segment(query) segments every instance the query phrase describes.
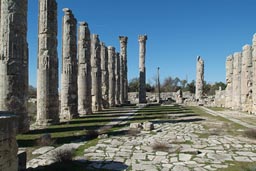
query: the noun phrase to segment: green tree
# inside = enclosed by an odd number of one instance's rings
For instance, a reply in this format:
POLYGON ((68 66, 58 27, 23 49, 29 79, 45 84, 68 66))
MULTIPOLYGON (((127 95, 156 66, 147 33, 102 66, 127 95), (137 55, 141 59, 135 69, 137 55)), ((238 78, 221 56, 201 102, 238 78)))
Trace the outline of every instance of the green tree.
POLYGON ((138 92, 139 88, 139 78, 136 77, 136 78, 131 79, 128 86, 128 91, 131 92, 138 92))
POLYGON ((36 98, 37 96, 37 89, 31 85, 29 85, 28 92, 28 97, 31 98, 36 98))

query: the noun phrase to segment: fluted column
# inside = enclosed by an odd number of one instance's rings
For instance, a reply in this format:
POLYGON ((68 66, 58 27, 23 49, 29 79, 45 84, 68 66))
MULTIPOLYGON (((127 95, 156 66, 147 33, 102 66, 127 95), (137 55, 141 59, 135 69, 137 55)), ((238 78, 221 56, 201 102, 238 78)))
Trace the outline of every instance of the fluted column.
POLYGON ((27 31, 27 10, 28 0, 1 0, 1 14, 0 37, 1 41, 0 46, 0 75, 1 79, 0 84, 0 110, 10 112, 19 116, 18 132, 25 132, 29 130, 29 123, 27 110, 28 90, 28 54, 27 31))
POLYGON ((242 54, 240 52, 236 52, 235 54, 234 52, 233 71, 233 102, 232 100, 233 106, 232 104, 233 109, 237 110, 241 110, 241 70, 242 54))
POLYGON ((59 122, 59 104, 58 81, 58 68, 57 39, 57 4, 55 0, 39 0, 39 7, 38 38, 38 55, 37 78, 37 119, 36 121, 37 125, 47 125, 57 123, 59 122))
POLYGON ((253 75, 252 78, 253 82, 252 89, 253 89, 252 94, 252 113, 256 114, 256 90, 255 92, 256 88, 256 32, 253 36, 252 43, 252 62, 253 72, 252 70, 253 75))
POLYGON ((241 106, 243 111, 248 112, 250 113, 252 109, 252 83, 253 85, 252 78, 252 48, 250 45, 247 45, 243 46, 242 56, 241 77, 241 106))
POLYGON ((78 117, 77 106, 77 43, 76 45, 77 41, 76 35, 77 33, 76 29, 78 28, 76 26, 77 22, 71 10, 67 8, 64 8, 63 10, 64 14, 63 21, 62 48, 62 65, 61 86, 61 114, 60 116, 61 120, 70 120, 70 119, 78 117))
POLYGON ((124 36, 119 36, 120 46, 120 63, 121 61, 120 68, 121 69, 120 76, 120 101, 122 104, 128 101, 128 78, 127 73, 128 75, 127 57, 127 47, 128 37, 124 36))
POLYGON ((115 94, 115 103, 116 105, 120 105, 120 54, 117 52, 115 55, 115 75, 116 79, 115 94))
POLYGON ((109 46, 108 49, 108 62, 109 78, 109 105, 112 107, 116 106, 115 105, 115 78, 116 80, 115 75, 115 48, 111 46, 109 46))
POLYGON ((89 115, 87 114, 92 114, 91 95, 91 65, 90 61, 91 56, 90 49, 91 48, 90 31, 88 25, 86 22, 80 22, 78 33, 78 84, 78 112, 80 116, 89 115))
POLYGON ((139 73, 139 103, 145 103, 147 102, 146 97, 146 71, 145 62, 146 48, 146 44, 147 36, 145 35, 139 35, 139 73))
POLYGON ((102 84, 102 105, 104 109, 110 108, 109 107, 109 79, 108 62, 108 52, 106 47, 104 43, 102 42, 100 43, 101 47, 101 68, 102 78, 101 76, 102 84))
POLYGON ((225 101, 225 107, 228 108, 232 108, 233 92, 233 55, 229 55, 227 58, 226 63, 226 86, 227 84, 225 91, 226 96, 225 101))
POLYGON ((99 35, 93 34, 91 36, 91 69, 92 87, 92 111, 101 111, 102 109, 102 105, 101 100, 102 96, 101 89, 101 61, 100 52, 101 54, 100 47, 100 42, 98 36, 99 35))

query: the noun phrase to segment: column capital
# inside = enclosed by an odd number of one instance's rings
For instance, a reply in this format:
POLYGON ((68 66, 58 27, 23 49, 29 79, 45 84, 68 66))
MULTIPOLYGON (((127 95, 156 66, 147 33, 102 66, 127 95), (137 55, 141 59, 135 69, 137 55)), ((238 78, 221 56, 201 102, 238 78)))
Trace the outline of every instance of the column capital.
POLYGON ((128 37, 126 36, 119 36, 119 39, 121 43, 125 43, 126 44, 128 40, 128 37))
POLYGON ((115 51, 115 47, 111 46, 108 46, 108 50, 110 50, 115 51))
POLYGON ((78 25, 83 26, 88 26, 88 23, 84 21, 82 21, 78 23, 80 24, 78 25))
POLYGON ((138 40, 140 42, 145 42, 147 39, 147 35, 139 35, 138 40))

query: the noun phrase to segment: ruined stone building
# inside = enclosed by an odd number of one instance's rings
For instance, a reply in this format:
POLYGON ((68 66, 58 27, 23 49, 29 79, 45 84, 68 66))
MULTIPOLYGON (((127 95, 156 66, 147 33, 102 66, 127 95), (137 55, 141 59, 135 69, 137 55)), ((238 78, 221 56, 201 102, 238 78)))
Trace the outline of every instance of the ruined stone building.
POLYGON ((231 109, 243 111, 250 113, 256 113, 256 91, 252 91, 256 89, 256 35, 254 35, 252 45, 244 45, 241 52, 237 52, 233 54, 228 56, 226 60, 226 83, 227 85, 225 91, 225 102, 224 106, 231 109))

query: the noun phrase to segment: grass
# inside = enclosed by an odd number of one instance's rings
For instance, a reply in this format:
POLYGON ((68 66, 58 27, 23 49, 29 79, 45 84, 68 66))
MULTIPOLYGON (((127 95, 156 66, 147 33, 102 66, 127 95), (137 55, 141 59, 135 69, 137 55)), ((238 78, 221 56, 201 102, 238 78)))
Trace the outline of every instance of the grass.
POLYGON ((89 147, 97 145, 97 144, 99 140, 100 139, 95 139, 88 141, 88 142, 81 146, 77 149, 75 151, 75 156, 83 156, 84 154, 84 150, 89 148, 89 147))
POLYGON ((256 165, 255 163, 241 162, 230 162, 231 167, 230 165, 228 168, 222 169, 219 171, 256 171, 256 165))
POLYGON ((206 107, 214 111, 225 111, 226 109, 222 107, 206 107))
MULTIPOLYGON (((227 119, 220 116, 214 116, 207 113, 201 109, 197 107, 189 107, 187 108, 193 111, 202 117, 203 117, 209 120, 214 121, 216 121, 212 123, 214 124, 204 124, 204 127, 208 129, 214 128, 217 130, 221 130, 221 133, 225 133, 236 136, 239 135, 241 135, 241 132, 237 131, 239 129, 244 130, 247 128, 239 124, 233 122, 227 119)), ((214 133, 213 131, 209 131, 210 136, 211 135, 213 135, 217 132, 214 133)))

